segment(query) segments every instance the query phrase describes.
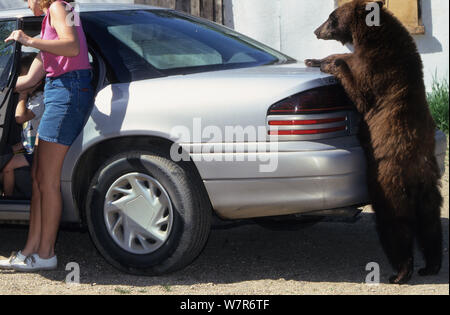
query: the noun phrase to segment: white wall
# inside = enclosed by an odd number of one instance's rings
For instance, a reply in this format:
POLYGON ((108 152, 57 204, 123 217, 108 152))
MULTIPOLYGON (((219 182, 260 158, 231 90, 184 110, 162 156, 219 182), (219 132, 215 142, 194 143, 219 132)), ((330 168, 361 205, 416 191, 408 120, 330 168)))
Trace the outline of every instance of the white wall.
MULTIPOLYGON (((231 27, 244 34, 254 38, 301 61, 307 58, 318 58, 325 57, 333 53, 348 52, 347 48, 336 42, 321 41, 317 40, 313 32, 318 26, 326 20, 328 16, 336 7, 336 0, 330 0, 224 0, 225 6, 225 22, 227 26, 231 27)), ((423 60, 427 89, 431 89, 432 78, 437 71, 437 78, 448 78, 449 72, 449 0, 422 0, 423 23, 426 29, 426 35, 414 36, 423 60)))
MULTIPOLYGON (((134 3, 134 0, 75 0, 75 2, 82 3, 134 3)), ((65 0, 66 2, 70 2, 70 0, 69 1, 65 0)))
POLYGON ((21 7, 26 7, 27 5, 25 1, 21 0, 0 0, 0 9, 5 9, 21 7))
MULTIPOLYGON (((252 37, 301 61, 307 58, 316 58, 325 57, 333 53, 348 52, 347 48, 335 42, 321 41, 317 40, 312 31, 326 20, 329 14, 336 6, 336 0, 224 0, 225 8, 225 24, 248 36, 252 37)), ((424 70, 427 87, 430 90, 433 77, 436 73, 438 79, 449 76, 449 0, 422 0, 423 22, 426 29, 426 35, 414 36, 424 63, 424 70)), ((22 6, 27 6, 23 0, 0 0, 0 9, 22 6)), ((135 0, 77 0, 78 2, 133 3, 135 0)))

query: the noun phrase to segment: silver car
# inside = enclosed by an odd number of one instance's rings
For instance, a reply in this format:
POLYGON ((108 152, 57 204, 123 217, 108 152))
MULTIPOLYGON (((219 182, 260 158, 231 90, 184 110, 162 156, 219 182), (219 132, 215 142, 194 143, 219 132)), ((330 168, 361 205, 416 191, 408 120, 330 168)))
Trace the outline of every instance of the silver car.
MULTIPOLYGON (((64 206, 62 221, 86 226, 98 250, 112 264, 125 272, 158 275, 183 268, 198 256, 206 243, 213 218, 224 220, 254 219, 264 225, 282 226, 286 222, 301 224, 318 220, 324 216, 356 214, 359 207, 370 203, 366 189, 365 156, 357 138, 360 118, 342 88, 335 79, 315 69, 308 69, 291 58, 221 25, 171 10, 138 5, 94 5, 82 4, 77 6, 87 37, 97 93, 94 108, 83 130, 71 148, 64 162, 61 183, 64 206)), ((15 99, 12 89, 16 80, 20 56, 28 51, 18 45, 0 45, 0 131, 1 167, 9 158, 8 149, 17 128, 13 118, 15 99)), ((0 44, 11 31, 21 28, 31 36, 39 36, 42 17, 31 16, 28 9, 0 11, 0 44)), ((0 220, 9 222, 29 220, 29 195, 18 190, 16 198, 0 200, 0 220)), ((438 131, 436 153, 443 170, 446 147, 446 136, 438 131)), ((29 170, 23 169, 16 172, 17 183, 30 184, 29 170)))

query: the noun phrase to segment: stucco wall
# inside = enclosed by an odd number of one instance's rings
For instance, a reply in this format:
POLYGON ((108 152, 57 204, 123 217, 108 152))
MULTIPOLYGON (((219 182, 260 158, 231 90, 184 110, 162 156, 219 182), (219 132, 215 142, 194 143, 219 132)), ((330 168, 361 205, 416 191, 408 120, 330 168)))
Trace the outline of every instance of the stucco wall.
MULTIPOLYGON (((336 0, 330 0, 224 0, 225 6, 225 21, 226 25, 235 29, 285 53, 299 60, 314 57, 324 57, 333 53, 348 52, 349 49, 336 42, 318 41, 313 33, 314 29, 321 24, 336 7, 336 0)), ((423 23, 426 29, 426 35, 415 36, 423 61, 427 88, 430 89, 433 76, 436 72, 438 78, 448 78, 449 72, 449 0, 422 0, 423 23)))

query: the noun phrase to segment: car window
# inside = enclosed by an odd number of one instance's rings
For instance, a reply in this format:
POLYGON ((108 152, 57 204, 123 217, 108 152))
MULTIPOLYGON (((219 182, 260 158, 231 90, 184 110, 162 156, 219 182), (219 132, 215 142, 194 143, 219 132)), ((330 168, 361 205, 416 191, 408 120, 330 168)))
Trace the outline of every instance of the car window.
POLYGON ((13 60, 15 48, 14 42, 5 43, 4 41, 16 28, 16 21, 0 21, 0 90, 4 88, 7 84, 12 66, 13 66, 13 60))
POLYGON ((175 30, 164 28, 160 25, 152 24, 134 24, 130 25, 109 26, 107 29, 109 33, 126 46, 131 49, 157 69, 167 69, 221 64, 223 60, 221 55, 218 51, 195 39, 175 30))
POLYGON ((229 29, 204 20, 195 18, 175 11, 165 10, 135 10, 131 11, 87 12, 82 14, 83 24, 90 39, 98 45, 103 55, 112 67, 119 81, 122 82, 168 75, 172 75, 264 65, 294 61, 290 58, 229 29))

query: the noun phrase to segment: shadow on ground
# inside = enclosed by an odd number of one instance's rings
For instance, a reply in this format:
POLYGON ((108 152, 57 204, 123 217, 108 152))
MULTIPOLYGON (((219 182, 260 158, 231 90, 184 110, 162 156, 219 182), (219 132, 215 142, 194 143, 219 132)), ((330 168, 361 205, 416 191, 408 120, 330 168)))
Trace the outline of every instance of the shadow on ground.
MULTIPOLYGON (((207 283, 226 284, 257 280, 283 279, 297 281, 343 283, 364 283, 367 275, 366 265, 371 262, 378 262, 381 268, 381 282, 386 283, 392 271, 379 244, 375 230, 373 214, 364 213, 359 221, 353 224, 343 223, 321 223, 303 230, 278 232, 267 230, 256 225, 248 225, 225 230, 217 229, 212 230, 207 246, 198 259, 184 270, 162 277, 142 277, 130 275, 119 272, 102 259, 94 247, 87 232, 71 231, 64 230, 60 233, 57 249, 60 265, 57 271, 40 273, 43 277, 57 281, 64 281, 68 272, 64 268, 68 262, 77 262, 80 266, 81 273, 80 277, 81 283, 104 285, 131 285, 135 286, 174 285, 190 285, 207 283)), ((9 256, 10 251, 23 245, 26 238, 26 228, 0 226, 0 255, 9 256)), ((414 285, 425 284, 445 284, 449 282, 449 268, 448 245, 449 234, 448 219, 443 218, 445 256, 443 268, 439 276, 421 278, 416 273, 410 284, 414 285)), ((416 272, 423 264, 420 254, 416 251, 416 272)))

